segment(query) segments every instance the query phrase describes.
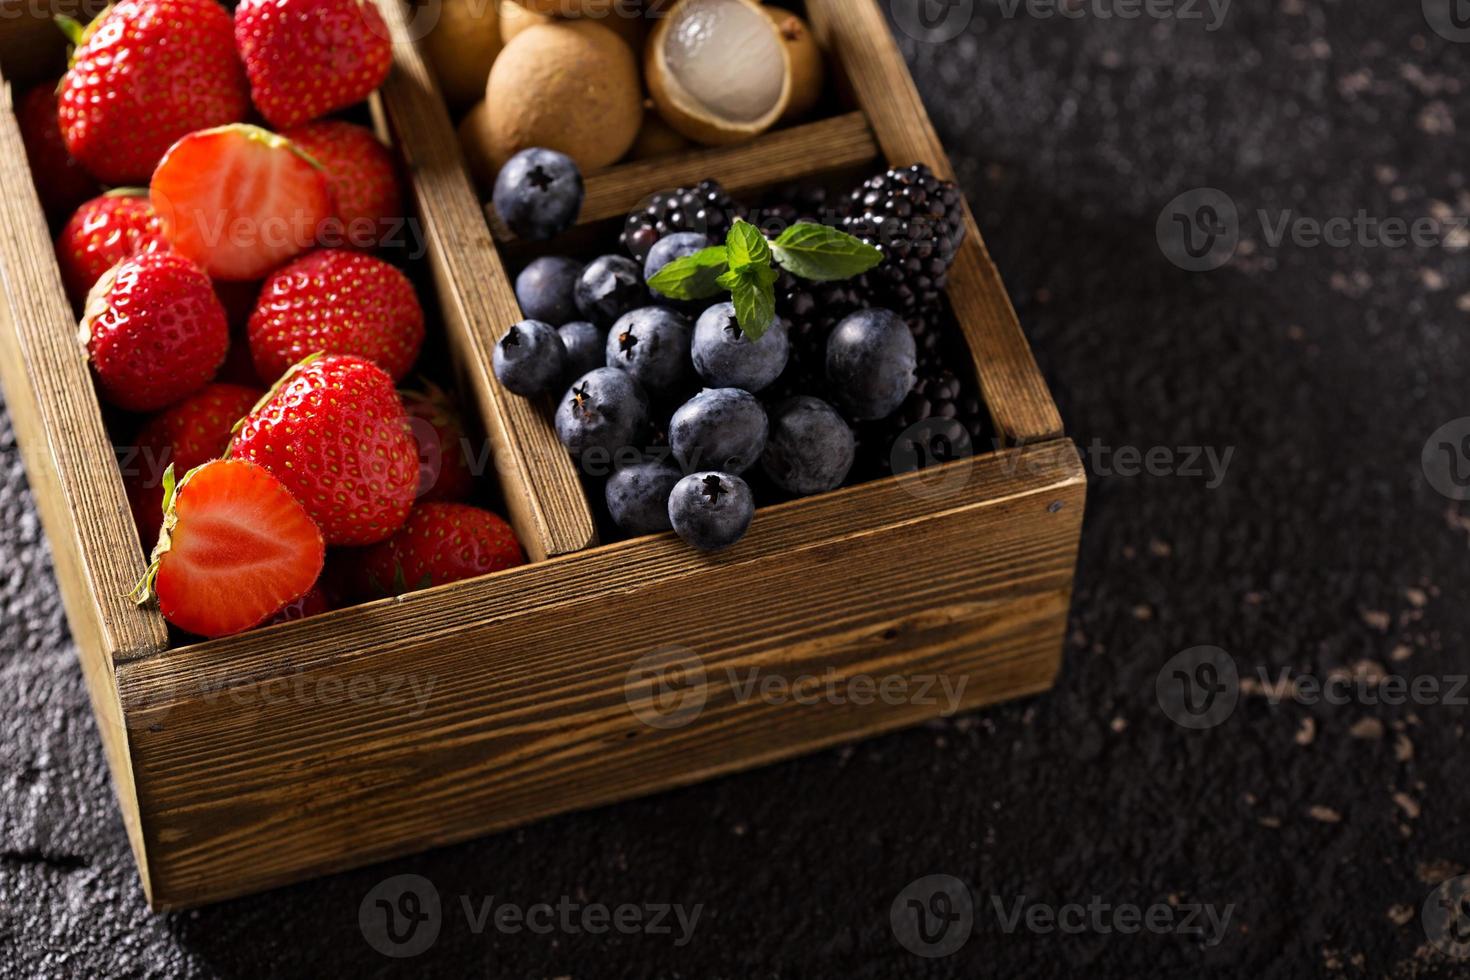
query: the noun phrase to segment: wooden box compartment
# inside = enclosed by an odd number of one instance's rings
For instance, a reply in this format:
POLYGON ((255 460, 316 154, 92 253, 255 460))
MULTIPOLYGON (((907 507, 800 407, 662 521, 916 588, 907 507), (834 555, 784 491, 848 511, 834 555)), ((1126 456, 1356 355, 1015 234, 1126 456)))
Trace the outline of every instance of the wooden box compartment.
MULTIPOLYGON (((532 563, 507 572, 214 641, 173 648, 159 614, 124 599, 145 568, 120 479, 27 166, 7 85, 0 108, 0 270, 5 290, 0 376, 45 529, 144 890, 156 909, 196 905, 726 773, 922 721, 948 708, 942 698, 753 699, 733 681, 754 669, 789 681, 812 675, 918 685, 942 676, 961 686, 960 710, 1048 689, 1058 669, 1082 520, 1085 478, 972 218, 948 290, 1002 446, 969 460, 762 509, 749 536, 729 553, 706 557, 666 534, 599 546, 586 494, 540 407, 500 390, 489 371, 491 345, 519 314, 505 267, 465 168, 451 122, 395 0, 379 0, 396 40, 394 70, 374 104, 408 169, 433 281, 458 371, 493 445, 495 474, 532 563)), ((751 144, 618 166, 590 177, 585 222, 613 218, 653 191, 716 176, 734 192, 861 164, 926 162, 944 177, 952 173, 875 0, 807 0, 805 12, 848 86, 853 111, 767 134, 751 144)), ((47 33, 20 21, 0 37, 0 69, 19 90, 55 63, 47 33)))

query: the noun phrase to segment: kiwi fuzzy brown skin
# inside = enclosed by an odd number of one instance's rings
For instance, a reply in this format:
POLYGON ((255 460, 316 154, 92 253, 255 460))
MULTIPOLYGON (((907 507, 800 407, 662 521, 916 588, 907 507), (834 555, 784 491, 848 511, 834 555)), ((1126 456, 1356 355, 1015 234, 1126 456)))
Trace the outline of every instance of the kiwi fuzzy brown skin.
MULTIPOLYGON (((791 50, 782 38, 772 17, 772 32, 780 47, 785 75, 782 91, 776 103, 766 115, 753 123, 738 123, 713 117, 692 102, 668 68, 664 54, 665 41, 677 18, 679 7, 691 0, 676 0, 673 6, 656 23, 644 49, 644 74, 649 93, 660 115, 671 128, 696 143, 713 146, 729 145, 750 139, 768 130, 783 117, 793 93, 791 50)), ((765 13, 764 8, 753 0, 741 1, 765 13)))
POLYGON ((498 11, 479 0, 442 0, 439 20, 420 43, 447 100, 454 109, 465 109, 482 98, 490 70, 502 47, 498 11))
POLYGON ((792 65, 792 88, 790 100, 780 122, 792 121, 806 116, 821 99, 825 83, 825 70, 823 54, 808 24, 800 16, 785 9, 763 6, 762 10, 776 25, 786 43, 792 65))
POLYGON ((497 167, 518 152, 535 146, 555 150, 572 157, 585 174, 619 161, 632 146, 641 127, 643 114, 642 94, 637 62, 630 50, 612 30, 591 21, 573 20, 536 25, 521 32, 507 45, 490 72, 485 99, 494 108, 487 125, 491 155, 497 167))

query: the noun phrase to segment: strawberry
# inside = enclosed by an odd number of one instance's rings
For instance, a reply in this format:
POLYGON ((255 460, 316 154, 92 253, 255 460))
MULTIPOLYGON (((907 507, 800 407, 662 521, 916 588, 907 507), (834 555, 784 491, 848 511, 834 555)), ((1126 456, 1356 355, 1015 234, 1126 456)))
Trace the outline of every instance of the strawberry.
POLYGON ((474 473, 469 456, 471 449, 462 420, 447 394, 432 384, 426 384, 425 392, 405 391, 401 393, 412 431, 417 444, 420 468, 418 498, 421 502, 434 501, 462 502, 470 498, 474 491, 474 473))
POLYGON ((129 501, 143 540, 148 543, 156 541, 162 519, 163 495, 162 474, 171 465, 178 472, 186 472, 222 455, 229 444, 234 427, 265 394, 260 389, 241 385, 214 383, 152 418, 142 426, 135 439, 135 456, 128 462, 125 478, 129 501))
POLYGON ((424 316, 411 283, 401 271, 380 259, 350 250, 322 250, 297 259, 273 274, 265 282, 246 331, 257 371, 262 378, 277 378, 299 360, 313 353, 353 354, 377 363, 397 382, 409 371, 418 356, 424 337, 424 316))
POLYGON ((305 595, 287 604, 272 617, 265 625, 274 625, 301 620, 329 611, 331 606, 323 588, 319 584, 313 586, 305 595))
POLYGON ((291 129, 283 134, 326 169, 335 198, 341 226, 332 230, 336 237, 330 244, 372 250, 388 233, 396 233, 404 215, 403 197, 393 156, 369 129, 352 123, 336 120, 324 120, 291 129))
POLYGON ((229 342, 225 313, 205 273, 184 257, 172 252, 157 252, 126 259, 104 274, 89 294, 78 337, 92 365, 102 397, 117 407, 136 412, 154 412, 199 390, 214 377, 224 359, 229 342))
POLYGON ((335 216, 327 174, 287 139, 254 126, 239 124, 193 132, 170 147, 153 175, 150 187, 151 201, 160 218, 165 236, 177 251, 199 263, 214 278, 233 281, 258 280, 293 257, 313 247, 323 224, 335 216))
POLYGON ((286 374, 257 409, 242 422, 231 443, 230 455, 259 463, 282 480, 308 510, 330 545, 368 545, 387 539, 401 526, 410 511, 416 490, 418 467, 415 445, 391 378, 372 362, 349 354, 309 358, 286 374))
POLYGON ((32 87, 21 100, 16 112, 32 175, 44 208, 53 217, 66 215, 100 191, 96 182, 67 151, 59 126, 55 80, 32 87))
POLYGON ((59 122, 69 153, 104 184, 135 184, 147 181, 163 154, 175 141, 193 131, 246 119, 250 108, 246 78, 234 48, 231 16, 216 0, 118 0, 83 30, 72 20, 61 21, 76 46, 59 91, 59 122))
POLYGON ((396 595, 485 575, 524 564, 525 558, 513 530, 502 518, 486 510, 462 504, 431 502, 417 505, 402 528, 388 540, 364 551, 361 557, 361 572, 373 595, 396 595))
POLYGON ((107 270, 123 259, 146 253, 168 250, 169 245, 145 191, 137 189, 117 189, 83 203, 63 228, 56 241, 57 260, 69 295, 78 307, 82 304, 91 289, 107 270))
POLYGON ((155 595, 164 619, 185 632, 210 638, 233 634, 256 626, 308 592, 322 571, 325 550, 321 533, 302 507, 281 482, 261 467, 245 460, 216 460, 190 471, 174 487, 171 470, 164 483, 168 510, 149 570, 133 595, 140 605, 155 595))
POLYGON ((384 81, 392 64, 392 45, 386 25, 372 0, 242 0, 235 11, 235 38, 248 75, 252 99, 263 117, 275 128, 290 128, 362 101, 384 81))

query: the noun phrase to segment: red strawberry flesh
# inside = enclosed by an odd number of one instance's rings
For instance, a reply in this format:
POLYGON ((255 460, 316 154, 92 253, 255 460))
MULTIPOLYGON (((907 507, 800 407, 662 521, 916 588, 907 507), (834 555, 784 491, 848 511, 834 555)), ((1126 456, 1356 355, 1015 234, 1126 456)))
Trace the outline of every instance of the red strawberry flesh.
POLYGON ((155 550, 156 574, 152 583, 164 618, 181 630, 204 637, 226 636, 256 626, 308 592, 322 571, 325 551, 320 531, 288 490, 263 468, 244 460, 214 461, 188 473, 175 490, 163 537, 155 550))
POLYGON ((160 163, 150 185, 151 201, 161 220, 165 236, 180 253, 196 261, 214 278, 235 281, 260 279, 295 256, 314 247, 321 227, 335 215, 327 174, 284 138, 254 126, 233 125, 191 133, 171 147, 160 163))

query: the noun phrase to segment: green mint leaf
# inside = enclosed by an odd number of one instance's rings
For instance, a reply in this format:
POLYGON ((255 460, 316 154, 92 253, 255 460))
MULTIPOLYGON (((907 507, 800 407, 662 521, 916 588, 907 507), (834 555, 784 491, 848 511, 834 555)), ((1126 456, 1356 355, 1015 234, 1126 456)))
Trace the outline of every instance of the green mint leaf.
POLYGON ((769 266, 771 259, 771 249, 765 238, 755 226, 741 219, 736 219, 727 236, 726 244, 729 255, 729 266, 733 269, 743 269, 753 266, 769 266))
POLYGON ((743 271, 731 270, 721 281, 728 280, 737 320, 742 330, 751 341, 759 340, 775 319, 774 270, 764 267, 770 277, 761 273, 762 267, 757 266, 743 271))
POLYGON ((660 294, 669 298, 683 300, 695 300, 715 297, 720 291, 720 278, 729 268, 727 249, 723 246, 714 246, 668 263, 648 280, 648 285, 660 294))
POLYGON ((830 281, 850 278, 876 267, 884 259, 881 251, 837 229, 813 223, 798 223, 786 229, 772 245, 775 261, 783 268, 802 278, 815 281, 830 281))

